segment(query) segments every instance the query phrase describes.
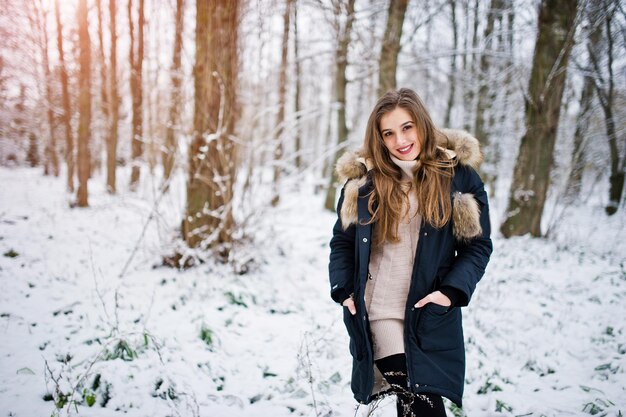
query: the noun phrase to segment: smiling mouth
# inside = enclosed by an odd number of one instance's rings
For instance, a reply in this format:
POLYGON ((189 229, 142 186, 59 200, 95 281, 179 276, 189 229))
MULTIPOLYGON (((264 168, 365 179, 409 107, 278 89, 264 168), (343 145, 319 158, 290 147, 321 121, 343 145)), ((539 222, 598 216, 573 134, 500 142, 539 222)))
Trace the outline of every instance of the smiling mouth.
POLYGON ((414 145, 415 144, 411 144, 403 148, 398 148, 397 150, 399 153, 404 155, 410 153, 414 145))

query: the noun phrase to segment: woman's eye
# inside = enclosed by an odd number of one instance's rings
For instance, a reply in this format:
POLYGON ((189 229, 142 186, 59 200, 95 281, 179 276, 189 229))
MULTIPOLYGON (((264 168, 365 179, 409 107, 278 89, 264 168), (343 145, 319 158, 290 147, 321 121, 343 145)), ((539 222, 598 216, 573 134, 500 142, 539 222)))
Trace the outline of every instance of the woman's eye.
POLYGON ((404 130, 408 130, 412 128, 412 125, 408 125, 404 127, 404 130))
POLYGON ((387 137, 391 135, 391 132, 387 131, 383 133, 383 136, 387 137))

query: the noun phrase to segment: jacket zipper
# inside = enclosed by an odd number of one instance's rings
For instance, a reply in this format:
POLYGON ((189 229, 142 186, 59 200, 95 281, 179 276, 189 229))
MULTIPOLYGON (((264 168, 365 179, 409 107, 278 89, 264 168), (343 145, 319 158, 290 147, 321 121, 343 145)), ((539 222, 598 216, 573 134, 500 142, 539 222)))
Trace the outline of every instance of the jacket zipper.
MULTIPOLYGON (((413 272, 419 267, 418 263, 422 245, 423 240, 422 237, 423 228, 425 223, 423 219, 420 224, 418 244, 416 249, 415 260, 413 267, 413 272)), ((410 349, 406 348, 405 353, 407 372, 407 387, 411 393, 412 392, 411 388, 412 386, 411 384, 410 349)), ((414 305, 410 305, 410 310, 407 309, 405 315, 405 346, 409 346, 407 342, 408 342, 408 330, 407 332, 408 315, 409 311, 414 312, 415 310, 414 305)), ((415 292, 414 288, 415 286, 415 281, 413 275, 411 278, 411 283, 409 291, 409 296, 407 302, 409 305, 411 294, 415 292)))

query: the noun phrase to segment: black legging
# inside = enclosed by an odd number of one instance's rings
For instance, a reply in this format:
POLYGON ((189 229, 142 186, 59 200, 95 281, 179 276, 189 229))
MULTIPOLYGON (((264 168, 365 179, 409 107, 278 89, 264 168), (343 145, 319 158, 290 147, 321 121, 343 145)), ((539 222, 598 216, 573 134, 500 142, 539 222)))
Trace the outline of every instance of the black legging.
POLYGON ((446 415, 444 404, 441 396, 433 394, 415 394, 409 391, 407 387, 407 378, 406 359, 404 354, 398 354, 378 359, 375 363, 385 379, 391 387, 391 391, 397 395, 397 400, 396 404, 398 417, 445 417, 446 415))

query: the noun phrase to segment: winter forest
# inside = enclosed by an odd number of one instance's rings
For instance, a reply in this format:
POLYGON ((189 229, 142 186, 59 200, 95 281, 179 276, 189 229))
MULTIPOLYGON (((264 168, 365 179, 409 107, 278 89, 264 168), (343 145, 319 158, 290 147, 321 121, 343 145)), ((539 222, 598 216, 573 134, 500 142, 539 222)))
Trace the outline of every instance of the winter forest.
POLYGON ((463 316, 466 362, 463 409, 446 400, 448 416, 622 416, 626 411, 626 195, 626 3, 613 0, 0 0, 0 414, 4 416, 396 416, 392 397, 362 406, 352 398, 348 341, 340 306, 329 298, 328 266, 329 246, 341 182, 334 169, 339 156, 362 145, 367 120, 376 99, 389 90, 408 86, 422 96, 438 128, 464 129, 479 140, 483 157, 479 172, 488 190, 494 251, 489 266, 463 316))

